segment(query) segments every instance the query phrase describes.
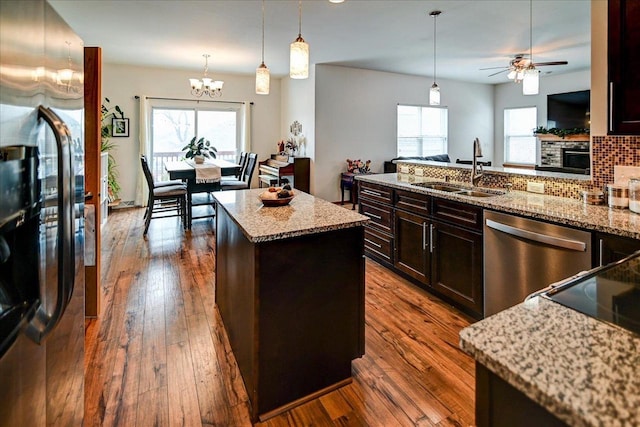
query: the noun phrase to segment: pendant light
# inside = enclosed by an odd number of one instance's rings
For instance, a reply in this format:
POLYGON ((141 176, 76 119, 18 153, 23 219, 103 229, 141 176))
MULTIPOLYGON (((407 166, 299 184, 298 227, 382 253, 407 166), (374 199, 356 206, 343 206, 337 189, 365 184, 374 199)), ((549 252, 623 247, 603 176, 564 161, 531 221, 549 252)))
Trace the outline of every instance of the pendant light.
POLYGON ((429 13, 434 18, 434 22, 433 51, 433 74, 434 80, 433 84, 430 89, 429 94, 429 105, 440 105, 440 89, 436 82, 436 26, 437 18, 441 13, 441 11, 436 10, 429 13))
POLYGON ((290 44, 290 78, 295 79, 304 79, 308 78, 309 66, 309 46, 301 36, 302 1, 299 0, 299 32, 298 36, 294 42, 290 44))
POLYGON ((264 37, 265 29, 265 0, 262 0, 262 60, 260 66, 256 70, 256 94, 264 95, 268 95, 270 91, 270 72, 268 68, 264 62, 264 43, 265 35, 264 37))
POLYGON ((530 42, 530 51, 529 58, 530 62, 526 69, 524 70, 522 82, 523 84, 523 95, 537 95, 539 92, 539 70, 536 69, 533 61, 532 52, 532 0, 530 0, 530 30, 529 34, 530 42))

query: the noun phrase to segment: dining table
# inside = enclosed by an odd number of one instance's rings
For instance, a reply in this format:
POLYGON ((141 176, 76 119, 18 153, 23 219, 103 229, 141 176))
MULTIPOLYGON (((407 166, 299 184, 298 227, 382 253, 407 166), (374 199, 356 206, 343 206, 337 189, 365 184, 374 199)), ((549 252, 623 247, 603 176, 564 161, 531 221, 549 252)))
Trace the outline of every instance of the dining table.
MULTIPOLYGON (((171 180, 184 180, 187 184, 187 229, 191 229, 192 220, 198 218, 204 218, 214 216, 209 215, 198 217, 193 216, 193 205, 193 193, 219 191, 219 182, 201 183, 196 183, 196 169, 193 161, 183 160, 176 161, 165 161, 164 166, 171 180)), ((238 175, 242 165, 222 159, 207 159, 203 164, 218 166, 220 169, 220 176, 233 176, 238 175)))

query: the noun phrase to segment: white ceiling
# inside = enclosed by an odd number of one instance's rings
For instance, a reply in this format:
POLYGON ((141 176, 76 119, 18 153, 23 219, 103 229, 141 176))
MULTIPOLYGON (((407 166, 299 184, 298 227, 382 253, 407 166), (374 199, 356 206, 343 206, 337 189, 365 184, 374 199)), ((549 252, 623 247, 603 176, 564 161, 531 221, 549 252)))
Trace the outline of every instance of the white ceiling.
MULTIPOLYGON (((341 4, 333 4, 326 0, 304 0, 302 4, 302 36, 310 44, 311 63, 339 65, 423 76, 433 76, 433 19, 428 15, 431 10, 442 10, 437 20, 437 77, 483 83, 501 83, 507 81, 506 72, 494 77, 487 77, 493 72, 478 70, 485 67, 505 67, 515 54, 529 52, 529 1, 525 0, 347 0, 341 4)), ((83 39, 86 46, 100 46, 103 50, 103 62, 188 69, 198 78, 202 75, 204 60, 201 54, 210 53, 209 74, 215 78, 215 73, 254 74, 261 60, 261 0, 189 1, 153 0, 49 0, 56 10, 83 39)), ((567 60, 569 65, 543 67, 541 71, 557 74, 590 68, 590 0, 533 0, 533 57, 535 62, 567 60)), ((289 45, 298 35, 298 2, 293 0, 265 0, 265 62, 274 77, 288 75, 289 45)))

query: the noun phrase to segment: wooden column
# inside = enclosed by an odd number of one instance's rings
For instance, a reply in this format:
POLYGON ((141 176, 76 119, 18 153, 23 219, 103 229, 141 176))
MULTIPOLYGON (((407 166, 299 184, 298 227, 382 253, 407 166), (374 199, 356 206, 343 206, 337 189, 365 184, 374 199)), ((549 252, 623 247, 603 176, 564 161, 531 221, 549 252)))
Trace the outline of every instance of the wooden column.
POLYGON ((100 254, 101 238, 100 225, 102 221, 100 216, 101 166, 101 102, 102 98, 101 91, 101 47, 84 47, 84 56, 85 136, 85 192, 90 193, 94 196, 85 203, 95 206, 95 266, 85 266, 85 317, 97 317, 100 313, 100 268, 101 258, 100 254))

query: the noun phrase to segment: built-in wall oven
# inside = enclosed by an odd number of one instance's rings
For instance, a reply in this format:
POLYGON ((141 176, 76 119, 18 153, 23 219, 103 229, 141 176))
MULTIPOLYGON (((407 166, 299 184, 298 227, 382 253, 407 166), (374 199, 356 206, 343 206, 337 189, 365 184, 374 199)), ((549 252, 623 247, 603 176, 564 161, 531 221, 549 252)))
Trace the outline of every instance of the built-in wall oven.
POLYGON ((583 171, 587 174, 590 167, 590 159, 589 148, 562 148, 562 168, 583 171))

